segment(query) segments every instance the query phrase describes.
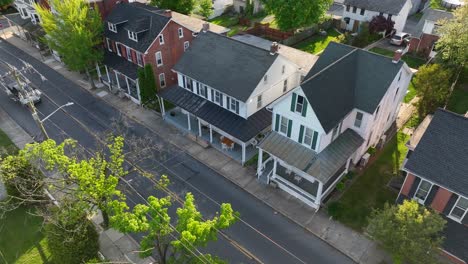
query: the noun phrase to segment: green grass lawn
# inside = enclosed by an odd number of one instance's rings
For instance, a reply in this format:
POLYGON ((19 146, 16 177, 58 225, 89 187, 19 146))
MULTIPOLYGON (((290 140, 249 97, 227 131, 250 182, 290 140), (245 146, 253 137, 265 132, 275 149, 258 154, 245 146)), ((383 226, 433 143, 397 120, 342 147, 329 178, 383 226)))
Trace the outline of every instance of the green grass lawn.
POLYGON ((382 208, 385 203, 394 203, 397 197, 397 193, 386 186, 390 179, 397 174, 406 154, 407 149, 404 145, 410 137, 399 132, 386 146, 378 158, 365 170, 345 192, 337 204, 334 215, 335 219, 356 230, 362 231, 367 225, 367 219, 373 208, 382 208))
POLYGON ((336 38, 341 34, 337 32, 337 31, 333 29, 329 29, 326 36, 323 36, 318 34, 295 45, 295 48, 314 54, 317 54, 324 50, 328 44, 332 41, 336 40, 336 38))
POLYGON ((48 263, 51 254, 48 252, 46 240, 41 230, 42 224, 42 218, 28 214, 29 208, 21 207, 4 215, 4 218, 0 219, 0 263, 33 264, 37 264, 48 263))
POLYGON ((233 16, 228 14, 224 14, 224 15, 219 16, 209 20, 209 22, 210 22, 217 25, 225 27, 229 27, 227 28, 237 25, 239 22, 239 20, 237 16, 233 16))
POLYGON ((13 153, 16 151, 16 147, 6 134, 1 130, 0 131, 0 157, 4 156, 9 153, 13 153))
POLYGON ((405 97, 404 98, 404 103, 409 103, 416 95, 416 91, 414 86, 413 79, 412 79, 409 84, 407 93, 405 97))
POLYGON ((458 87, 456 88, 455 88, 449 100, 447 107, 448 110, 461 114, 465 114, 468 110, 468 90, 463 89, 459 87, 458 87))
MULTIPOLYGON (((410 68, 418 69, 418 68, 426 63, 426 60, 406 54, 402 58, 402 60, 406 62, 410 68)), ((370 51, 389 57, 393 57, 394 53, 394 52, 389 50, 377 47, 373 47, 375 48, 370 49, 370 51)))

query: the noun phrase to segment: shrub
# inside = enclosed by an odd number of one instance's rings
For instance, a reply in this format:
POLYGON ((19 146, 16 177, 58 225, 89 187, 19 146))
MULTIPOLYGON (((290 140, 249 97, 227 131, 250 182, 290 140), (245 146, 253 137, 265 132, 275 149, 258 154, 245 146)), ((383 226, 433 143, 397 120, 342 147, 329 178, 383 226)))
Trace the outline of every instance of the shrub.
POLYGON ((355 174, 355 172, 353 171, 349 171, 346 175, 346 179, 351 180, 354 178, 355 174))
POLYGON ((369 24, 369 32, 372 33, 387 32, 385 33, 392 31, 394 26, 394 21, 393 21, 390 19, 385 18, 383 15, 378 15, 380 16, 374 16, 369 24))
POLYGON ((336 189, 339 191, 342 191, 345 187, 345 183, 342 181, 341 181, 336 185, 336 189))
POLYGON ((334 201, 330 203, 327 208, 327 211, 329 215, 336 218, 341 212, 342 210, 343 205, 339 202, 338 201, 334 201))
POLYGON ((353 38, 352 45, 361 48, 365 47, 380 38, 380 35, 373 33, 372 34, 369 30, 369 24, 367 23, 363 23, 360 30, 354 39, 353 38))

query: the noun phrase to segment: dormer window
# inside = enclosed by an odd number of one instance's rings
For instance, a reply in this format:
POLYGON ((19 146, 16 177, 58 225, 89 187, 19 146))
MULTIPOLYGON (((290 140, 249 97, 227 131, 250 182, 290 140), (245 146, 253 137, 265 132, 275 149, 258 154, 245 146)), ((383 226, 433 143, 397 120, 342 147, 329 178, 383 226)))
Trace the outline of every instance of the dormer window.
POLYGON ((137 33, 130 31, 128 31, 128 36, 130 39, 136 41, 134 42, 138 42, 138 40, 137 33))
POLYGON ((117 26, 115 24, 108 22, 108 29, 111 31, 116 33, 117 31, 117 26))

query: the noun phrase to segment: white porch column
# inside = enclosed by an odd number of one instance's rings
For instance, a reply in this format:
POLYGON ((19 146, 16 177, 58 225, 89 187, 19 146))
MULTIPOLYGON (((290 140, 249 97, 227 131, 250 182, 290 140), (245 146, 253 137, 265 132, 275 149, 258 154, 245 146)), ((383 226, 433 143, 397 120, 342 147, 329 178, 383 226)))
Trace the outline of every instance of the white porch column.
POLYGON ((246 144, 244 142, 241 144, 242 148, 242 160, 241 158, 242 162, 242 165, 244 165, 246 157, 246 144))
POLYGON ((110 88, 112 85, 110 76, 109 71, 107 65, 105 65, 106 73, 108 79, 109 85, 110 88))
POLYGON ((213 141, 213 138, 212 127, 210 123, 209 127, 210 133, 210 143, 214 142, 213 141))
POLYGON ((199 118, 197 118, 198 122, 199 137, 202 137, 202 129, 201 122, 199 118))
MULTIPOLYGON (((140 103, 141 105, 141 98, 140 91, 139 82, 137 78, 135 81, 135 82, 137 90, 138 100, 140 103)), ((130 90, 130 87, 129 88, 130 90)))
POLYGON ((115 71, 114 71, 116 76, 117 84, 118 88, 121 89, 120 83, 118 75, 119 74, 115 71))
POLYGON ((321 182, 317 182, 319 183, 316 197, 315 204, 316 204, 320 207, 322 197, 323 185, 321 182))
MULTIPOLYGON (((271 175, 274 176, 276 175, 277 165, 277 161, 274 157, 273 159, 273 163, 274 161, 273 166, 273 171, 271 175)), ((268 183, 270 181, 269 177, 268 179, 268 183)))
POLYGON ((263 151, 260 147, 259 149, 258 158, 257 173, 257 177, 259 178, 263 170, 263 151))
POLYGON ((96 68, 99 80, 100 79, 101 79, 102 76, 100 70, 98 63, 96 63, 96 68))
POLYGON ((165 114, 164 99, 161 97, 159 100, 160 105, 161 113, 163 117, 164 120, 165 114))
POLYGON ((189 132, 191 129, 190 114, 191 113, 187 112, 187 115, 188 127, 189 132))
POLYGON ((345 169, 345 173, 349 172, 348 171, 351 159, 349 158, 347 161, 345 169))
POLYGON ((131 95, 130 88, 128 80, 128 79, 124 74, 126 85, 127 83, 127 91, 128 95, 132 96, 131 95))

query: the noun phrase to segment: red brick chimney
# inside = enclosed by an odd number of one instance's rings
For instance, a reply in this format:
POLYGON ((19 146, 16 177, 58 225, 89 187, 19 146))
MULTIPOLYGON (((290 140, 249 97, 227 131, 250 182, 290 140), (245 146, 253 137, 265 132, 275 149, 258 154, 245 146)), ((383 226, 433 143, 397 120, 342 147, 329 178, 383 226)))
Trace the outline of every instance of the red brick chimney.
POLYGON ((168 9, 166 9, 165 11, 164 9, 163 15, 170 18, 172 17, 172 11, 168 9))
POLYGON ((400 49, 399 49, 395 51, 392 61, 394 63, 398 63, 400 60, 403 54, 403 51, 400 49))
POLYGON ((203 22, 202 31, 205 33, 209 30, 210 26, 211 25, 207 22, 205 22, 204 24, 203 22))
POLYGON ((272 42, 270 48, 270 53, 271 55, 275 55, 278 52, 279 48, 279 44, 276 42, 272 42))

